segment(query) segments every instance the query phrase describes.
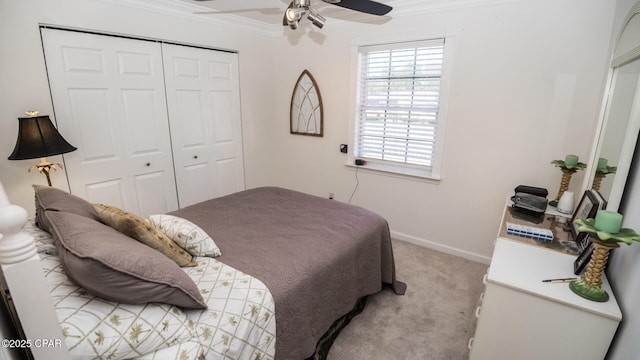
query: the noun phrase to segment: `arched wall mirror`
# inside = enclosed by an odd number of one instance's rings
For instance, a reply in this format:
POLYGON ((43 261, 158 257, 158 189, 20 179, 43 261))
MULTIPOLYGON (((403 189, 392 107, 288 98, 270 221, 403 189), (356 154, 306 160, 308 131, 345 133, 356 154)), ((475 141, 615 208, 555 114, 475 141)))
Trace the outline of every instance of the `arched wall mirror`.
POLYGON ((597 188, 608 203, 607 208, 614 211, 618 209, 630 167, 640 129, 640 1, 634 5, 626 19, 618 36, 614 49, 608 90, 599 135, 588 168, 587 188, 597 188))

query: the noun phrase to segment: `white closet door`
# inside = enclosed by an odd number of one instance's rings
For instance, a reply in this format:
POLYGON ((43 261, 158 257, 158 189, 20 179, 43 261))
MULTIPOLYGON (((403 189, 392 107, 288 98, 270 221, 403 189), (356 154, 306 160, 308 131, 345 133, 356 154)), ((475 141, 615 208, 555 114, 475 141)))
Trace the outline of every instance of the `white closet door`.
POLYGON ((180 208, 200 201, 244 190, 244 177, 238 70, 238 54, 174 45, 163 44, 163 51, 168 108, 180 208))
POLYGON ((71 192, 90 201, 111 204, 144 216, 154 213, 162 213, 177 209, 177 199, 165 99, 161 49, 158 43, 146 41, 52 29, 42 29, 43 44, 55 111, 57 125, 62 135, 79 150, 64 155, 64 160, 69 179, 71 192))

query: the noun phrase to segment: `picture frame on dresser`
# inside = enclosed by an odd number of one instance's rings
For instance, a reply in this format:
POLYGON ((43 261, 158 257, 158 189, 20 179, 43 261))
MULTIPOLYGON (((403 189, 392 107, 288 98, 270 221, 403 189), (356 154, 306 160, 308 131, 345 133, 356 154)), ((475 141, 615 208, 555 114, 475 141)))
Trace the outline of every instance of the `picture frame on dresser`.
POLYGON ((595 247, 591 239, 591 234, 587 233, 578 244, 581 251, 580 253, 574 262, 574 275, 581 275, 586 268, 590 260, 595 247))
POLYGON ((579 245, 587 234, 578 232, 578 226, 573 222, 577 219, 583 219, 594 218, 598 210, 602 208, 602 202, 600 201, 601 197, 597 196, 593 190, 586 190, 583 195, 570 221, 570 229, 572 236, 579 245))

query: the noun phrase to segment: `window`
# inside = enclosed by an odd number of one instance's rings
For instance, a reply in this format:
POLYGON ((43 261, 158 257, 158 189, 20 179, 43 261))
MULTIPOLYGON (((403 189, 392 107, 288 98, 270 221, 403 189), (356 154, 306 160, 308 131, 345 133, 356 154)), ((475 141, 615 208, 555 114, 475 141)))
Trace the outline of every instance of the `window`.
POLYGON ((425 177, 439 178, 439 162, 441 150, 438 136, 443 120, 441 116, 441 94, 445 44, 444 39, 373 46, 364 46, 359 48, 360 64, 359 94, 355 135, 355 157, 365 159, 369 168, 425 177))

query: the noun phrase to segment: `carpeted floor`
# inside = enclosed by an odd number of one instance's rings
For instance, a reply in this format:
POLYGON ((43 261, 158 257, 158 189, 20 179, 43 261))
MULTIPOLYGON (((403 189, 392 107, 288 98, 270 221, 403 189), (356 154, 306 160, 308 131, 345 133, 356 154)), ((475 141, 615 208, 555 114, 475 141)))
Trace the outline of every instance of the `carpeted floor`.
POLYGON ((455 360, 468 358, 468 341, 475 331, 476 320, 474 312, 479 302, 480 295, 484 288, 481 280, 487 269, 487 265, 442 253, 401 241, 394 240, 393 244, 398 279, 408 284, 407 294, 400 296, 396 295, 388 288, 377 294, 370 296, 363 312, 354 318, 338 337, 329 353, 328 360, 407 360, 440 359, 455 360))

